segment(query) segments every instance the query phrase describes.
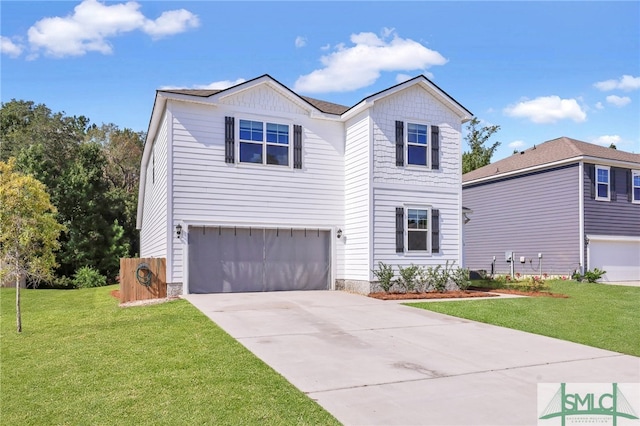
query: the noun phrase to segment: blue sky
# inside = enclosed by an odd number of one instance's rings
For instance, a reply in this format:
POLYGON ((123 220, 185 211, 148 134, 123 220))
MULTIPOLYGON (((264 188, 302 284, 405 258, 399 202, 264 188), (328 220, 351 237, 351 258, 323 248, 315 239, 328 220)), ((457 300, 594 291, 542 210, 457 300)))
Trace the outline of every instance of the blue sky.
POLYGON ((146 132, 156 89, 166 87, 219 88, 267 73, 300 94, 350 106, 368 95, 423 73, 485 123, 502 126, 493 139, 503 142, 493 161, 561 135, 608 146, 613 141, 622 150, 640 153, 640 1, 628 2, 223 2, 206 1, 186 2, 154 1, 106 2, 88 0, 55 2, 1 1, 1 102, 16 98, 45 104, 54 111, 86 116, 96 123, 110 123, 146 132))

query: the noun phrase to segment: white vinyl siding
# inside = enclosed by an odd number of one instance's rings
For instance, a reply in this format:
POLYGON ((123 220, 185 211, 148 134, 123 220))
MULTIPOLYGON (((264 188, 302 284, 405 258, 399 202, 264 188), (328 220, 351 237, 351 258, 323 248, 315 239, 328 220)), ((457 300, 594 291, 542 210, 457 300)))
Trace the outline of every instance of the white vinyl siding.
MULTIPOLYGON (((343 128, 342 123, 313 120, 306 116, 281 112, 287 121, 302 125, 303 131, 303 168, 299 170, 288 167, 267 167, 251 164, 225 164, 225 139, 224 116, 236 116, 236 127, 241 116, 231 108, 216 108, 190 103, 170 102, 173 118, 173 220, 192 223, 305 228, 319 227, 330 228, 341 226, 344 218, 344 171, 343 128)), ((174 282, 183 280, 182 245, 175 244, 173 254, 174 282)), ((286 110, 287 106, 278 107, 278 103, 289 102, 271 90, 271 105, 274 110, 286 110)), ((251 95, 243 92, 242 99, 247 102, 253 101, 251 95)), ((255 95, 266 96, 265 90, 259 90, 255 95)))
POLYGON ((368 114, 364 113, 349 121, 346 126, 345 169, 345 263, 344 278, 356 280, 370 280, 370 225, 369 221, 370 213, 370 132, 370 122, 368 114))
MULTIPOLYGON (((461 260, 459 223, 460 219, 460 204, 459 195, 454 192, 444 192, 435 188, 423 188, 419 190, 382 185, 375 186, 373 191, 374 203, 374 265, 381 261, 385 264, 407 266, 411 264, 426 266, 444 265, 448 261, 458 266, 461 260), (406 239, 406 219, 407 209, 423 208, 430 206, 429 213, 434 209, 439 209, 440 253, 407 251, 405 242, 405 253, 396 253, 395 214, 396 207, 403 207, 405 211, 405 241, 406 239)), ((430 213, 428 217, 429 227, 433 223, 430 213)))
POLYGON ((167 253, 167 164, 168 124, 165 115, 152 149, 151 160, 147 163, 146 176, 145 195, 143 213, 142 227, 140 231, 140 257, 165 257, 167 253))

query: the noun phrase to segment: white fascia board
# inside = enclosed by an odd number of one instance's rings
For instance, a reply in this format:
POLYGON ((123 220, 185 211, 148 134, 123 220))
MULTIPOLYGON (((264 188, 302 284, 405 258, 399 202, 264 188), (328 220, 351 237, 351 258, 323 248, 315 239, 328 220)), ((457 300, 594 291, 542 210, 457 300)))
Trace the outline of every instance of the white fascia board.
POLYGON ((374 100, 365 100, 354 106, 341 115, 341 120, 345 122, 364 111, 370 108, 374 105, 374 100))
POLYGON ((584 157, 578 156, 580 157, 575 157, 541 165, 516 170, 509 172, 499 174, 477 179, 471 181, 463 182, 462 185, 463 188, 470 185, 504 178, 536 171, 539 171, 563 165, 573 163, 580 161, 584 157))
POLYGON ((625 242, 640 242, 640 236, 625 236, 607 235, 587 234, 586 236, 588 241, 604 241, 625 242))
POLYGON ((640 169, 640 163, 629 162, 627 161, 614 160, 597 157, 584 156, 582 159, 584 162, 593 164, 610 166, 617 167, 633 169, 640 169))
POLYGON ((553 162, 521 169, 477 179, 471 181, 463 182, 461 186, 465 187, 470 185, 503 178, 536 171, 540 171, 551 168, 567 164, 580 162, 581 161, 585 163, 611 166, 628 168, 632 169, 640 167, 640 164, 636 163, 616 160, 605 159, 598 157, 581 156, 578 156, 553 162))

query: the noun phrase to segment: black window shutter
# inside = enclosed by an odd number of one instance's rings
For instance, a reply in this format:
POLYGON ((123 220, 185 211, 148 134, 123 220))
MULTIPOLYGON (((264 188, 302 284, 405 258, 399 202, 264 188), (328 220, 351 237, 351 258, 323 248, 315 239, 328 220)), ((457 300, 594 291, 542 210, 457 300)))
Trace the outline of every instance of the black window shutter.
POLYGON ((295 169, 302 169, 302 126, 298 125, 294 125, 293 140, 293 165, 295 169))
POLYGON ((432 225, 432 253, 440 253, 440 247, 439 224, 439 209, 432 209, 431 219, 432 225))
POLYGON ((615 169, 611 167, 610 172, 610 177, 609 175, 610 183, 610 197, 611 201, 616 201, 617 199, 616 186, 615 169))
POLYGON ((590 181, 590 197, 591 199, 595 199, 595 165, 591 164, 587 164, 586 166, 587 168, 588 174, 590 181))
POLYGON ((401 207, 397 207, 396 210, 396 253, 400 253, 404 252, 404 209, 401 207))
POLYGON ((404 123, 401 121, 396 121, 396 166, 404 166, 404 123))
POLYGON ((439 169, 439 145, 440 147, 439 138, 439 126, 431 126, 431 152, 432 156, 431 161, 431 167, 434 171, 439 169))
POLYGON ((632 203, 633 197, 633 187, 632 174, 631 170, 626 170, 626 175, 627 195, 627 200, 632 203))
POLYGON ((225 119, 225 163, 235 163, 235 133, 234 126, 235 122, 234 117, 230 117, 226 116, 225 119))

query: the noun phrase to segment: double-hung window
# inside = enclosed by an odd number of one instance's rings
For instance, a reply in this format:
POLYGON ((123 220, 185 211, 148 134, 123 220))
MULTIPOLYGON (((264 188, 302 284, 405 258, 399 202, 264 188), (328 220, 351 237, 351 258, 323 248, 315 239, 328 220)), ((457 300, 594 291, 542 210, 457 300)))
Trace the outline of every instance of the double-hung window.
POLYGON ((605 166, 596 166, 595 168, 596 180, 595 184, 596 188, 595 200, 610 201, 610 168, 605 166))
POLYGON ((640 170, 633 170, 632 173, 632 180, 631 184, 632 196, 632 202, 636 203, 640 203, 640 170))
POLYGON ((289 126, 282 124, 240 119, 239 122, 239 145, 240 162, 289 166, 289 126))
POLYGON ((408 208, 406 216, 407 242, 407 251, 428 251, 429 233, 428 219, 429 215, 428 209, 408 208))
POLYGON ((407 123, 407 164, 413 165, 428 166, 428 127, 427 125, 412 123, 407 123))

